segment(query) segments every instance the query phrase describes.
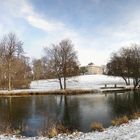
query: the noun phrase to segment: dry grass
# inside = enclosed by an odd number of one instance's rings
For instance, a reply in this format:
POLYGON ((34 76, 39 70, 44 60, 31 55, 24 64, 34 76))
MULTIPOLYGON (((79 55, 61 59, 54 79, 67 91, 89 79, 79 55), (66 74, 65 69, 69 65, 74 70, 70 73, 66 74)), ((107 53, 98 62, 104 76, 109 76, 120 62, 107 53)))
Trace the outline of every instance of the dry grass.
POLYGON ((48 136, 50 138, 56 137, 58 134, 69 134, 72 132, 62 124, 60 123, 55 124, 50 125, 50 127, 45 128, 47 129, 43 129, 37 133, 39 134, 37 135, 44 136, 48 136))
POLYGON ((0 134, 9 135, 17 135, 15 136, 20 137, 22 132, 26 130, 26 127, 22 126, 24 125, 21 125, 17 128, 13 128, 10 122, 2 122, 4 123, 0 123, 0 134))
POLYGON ((101 132, 105 129, 104 128, 102 124, 98 122, 95 122, 91 124, 91 128, 93 131, 97 131, 101 132))
POLYGON ((136 119, 140 118, 140 112, 137 112, 133 113, 130 117, 130 119, 136 119))
POLYGON ((57 136, 59 133, 57 128, 55 127, 54 127, 50 128, 50 130, 48 132, 48 137, 51 138, 57 136))
POLYGON ((6 133, 4 134, 9 134, 13 133, 13 131, 11 127, 11 124, 8 122, 4 122, 0 124, 0 134, 6 133))
POLYGON ((70 134, 70 132, 64 125, 60 124, 56 124, 52 126, 48 131, 48 137, 51 138, 57 136, 58 134, 62 134, 67 133, 65 134, 70 134))
POLYGON ((129 121, 128 117, 126 116, 122 116, 124 117, 115 118, 117 119, 112 120, 112 125, 114 126, 118 126, 122 124, 128 123, 129 121))

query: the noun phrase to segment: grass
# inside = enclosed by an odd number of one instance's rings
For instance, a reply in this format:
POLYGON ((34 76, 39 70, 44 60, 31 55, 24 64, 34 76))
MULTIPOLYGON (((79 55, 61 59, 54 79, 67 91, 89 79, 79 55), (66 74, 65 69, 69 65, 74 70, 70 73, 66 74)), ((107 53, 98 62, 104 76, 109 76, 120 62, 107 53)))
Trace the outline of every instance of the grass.
POLYGON ((63 133, 68 134, 72 133, 70 131, 70 130, 63 125, 61 124, 56 124, 54 125, 50 128, 49 129, 47 134, 49 138, 51 138, 57 136, 59 134, 65 134, 63 133))
POLYGON ((50 129, 47 134, 49 138, 51 138, 57 136, 59 133, 58 129, 54 126, 51 128, 50 129))
POLYGON ((140 112, 136 111, 138 112, 134 112, 130 117, 130 119, 136 119, 140 118, 140 112))
POLYGON ((112 125, 114 126, 118 126, 122 124, 125 124, 129 122, 129 120, 137 119, 140 118, 140 112, 138 111, 131 114, 132 115, 128 115, 126 116, 127 115, 120 117, 116 118, 112 120, 112 125))
POLYGON ((0 124, 0 134, 4 134, 8 135, 13 134, 14 130, 12 129, 11 124, 7 122, 4 122, 0 124))
POLYGON ((21 137, 22 135, 22 131, 23 133, 26 129, 26 132, 28 130, 28 126, 23 126, 23 124, 22 124, 18 127, 17 128, 13 128, 11 123, 7 121, 7 122, 0 123, 0 134, 8 135, 12 136, 10 135, 15 135, 17 137, 21 137))
POLYGON ((91 130, 93 131, 97 131, 101 132, 104 131, 104 128, 102 124, 98 122, 95 122, 91 124, 91 130))
POLYGON ((58 124, 53 124, 49 126, 51 127, 47 127, 47 128, 40 131, 39 134, 41 136, 46 136, 50 138, 56 137, 58 134, 71 134, 72 132, 66 127, 61 123, 56 123, 58 124))
POLYGON ((112 125, 114 126, 118 126, 122 124, 125 124, 129 122, 129 120, 127 116, 123 116, 123 117, 116 118, 113 120, 112 121, 112 125))

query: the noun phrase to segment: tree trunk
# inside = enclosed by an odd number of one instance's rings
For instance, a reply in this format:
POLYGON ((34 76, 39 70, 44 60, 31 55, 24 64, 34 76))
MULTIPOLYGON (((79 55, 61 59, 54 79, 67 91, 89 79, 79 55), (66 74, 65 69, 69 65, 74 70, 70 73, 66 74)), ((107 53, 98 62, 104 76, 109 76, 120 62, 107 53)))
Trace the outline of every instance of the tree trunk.
POLYGON ((10 92, 11 88, 11 60, 9 60, 8 69, 8 89, 10 92))
POLYGON ((60 88, 62 91, 63 87, 62 84, 61 77, 57 78, 59 79, 60 88))
POLYGON ((11 88, 11 77, 9 73, 8 82, 8 89, 10 92, 11 88))
POLYGON ((133 79, 133 83, 134 87, 133 90, 136 90, 137 85, 138 87, 139 82, 137 78, 135 79, 133 79))
POLYGON ((130 85, 129 84, 126 78, 122 76, 122 77, 124 80, 126 84, 126 85, 130 85))
POLYGON ((64 89, 66 89, 66 77, 64 75, 64 89))
POLYGON ((128 78, 128 85, 130 85, 130 78, 128 78))

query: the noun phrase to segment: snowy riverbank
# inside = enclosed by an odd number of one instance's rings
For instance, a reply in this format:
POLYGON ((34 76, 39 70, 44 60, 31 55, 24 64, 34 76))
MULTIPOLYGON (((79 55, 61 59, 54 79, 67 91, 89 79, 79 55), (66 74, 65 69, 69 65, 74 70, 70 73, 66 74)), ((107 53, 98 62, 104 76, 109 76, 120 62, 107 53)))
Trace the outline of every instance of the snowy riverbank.
POLYGON ((0 95, 4 96, 11 95, 33 95, 42 95, 55 94, 59 95, 60 94, 76 94, 93 93, 97 93, 106 91, 122 91, 129 90, 133 87, 126 87, 126 86, 123 79, 120 77, 115 77, 104 75, 80 75, 82 76, 77 76, 68 78, 67 81, 67 90, 59 90, 59 84, 58 79, 52 79, 33 81, 31 82, 30 89, 20 89, 8 91, 9 90, 0 90, 0 95), (104 88, 106 84, 107 88, 104 88), (114 88, 112 87, 116 86, 116 88, 114 88))
MULTIPOLYGON (((105 86, 105 84, 108 86, 114 86, 115 84, 119 87, 126 86, 126 84, 125 84, 123 79, 120 77, 116 77, 104 75, 79 75, 81 76, 76 76, 67 78, 67 88, 70 89, 95 89, 99 90, 100 88, 105 86)), ((32 81, 30 88, 33 90, 45 90, 43 89, 50 90, 58 90, 59 88, 59 84, 58 79, 49 79, 45 80, 42 80, 32 81)))
MULTIPOLYGON (((50 139, 53 140, 140 140, 140 119, 136 120, 134 120, 129 122, 128 124, 124 124, 118 127, 110 127, 104 131, 102 132, 98 132, 82 133, 74 133, 71 135, 58 135, 57 137, 53 138, 50 139)), ((24 138, 16 138, 15 136, 7 137, 9 136, 0 135, 0 140, 50 140, 49 138, 43 137, 24 138)))

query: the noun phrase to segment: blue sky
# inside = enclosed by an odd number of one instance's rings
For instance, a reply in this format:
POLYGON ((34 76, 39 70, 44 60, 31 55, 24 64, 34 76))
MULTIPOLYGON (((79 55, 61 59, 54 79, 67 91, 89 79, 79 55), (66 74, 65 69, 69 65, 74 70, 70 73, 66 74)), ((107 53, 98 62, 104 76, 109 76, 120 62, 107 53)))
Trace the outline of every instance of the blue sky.
POLYGON ((0 37, 5 34, 9 32, 15 32, 18 36, 24 43, 24 49, 28 56, 40 58, 43 54, 42 50, 44 46, 48 46, 49 47, 51 43, 57 43, 63 39, 71 39, 78 53, 79 59, 81 65, 86 65, 90 62, 100 65, 106 64, 109 59, 111 53, 117 50, 123 46, 128 46, 132 43, 140 43, 140 17, 139 19, 140 11, 140 0, 0 0, 0 37))

